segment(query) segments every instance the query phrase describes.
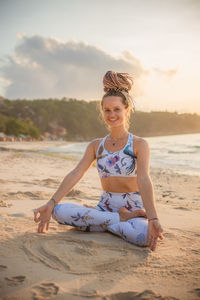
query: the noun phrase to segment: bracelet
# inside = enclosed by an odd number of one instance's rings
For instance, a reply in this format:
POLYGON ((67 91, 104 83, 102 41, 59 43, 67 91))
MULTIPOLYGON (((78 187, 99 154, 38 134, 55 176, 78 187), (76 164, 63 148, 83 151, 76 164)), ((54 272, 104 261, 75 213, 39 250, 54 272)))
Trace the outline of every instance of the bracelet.
POLYGON ((150 218, 152 219, 148 219, 148 221, 160 220, 157 218, 150 218))
POLYGON ((54 198, 51 198, 50 201, 53 201, 54 205, 54 206, 58 204, 57 203, 54 198))

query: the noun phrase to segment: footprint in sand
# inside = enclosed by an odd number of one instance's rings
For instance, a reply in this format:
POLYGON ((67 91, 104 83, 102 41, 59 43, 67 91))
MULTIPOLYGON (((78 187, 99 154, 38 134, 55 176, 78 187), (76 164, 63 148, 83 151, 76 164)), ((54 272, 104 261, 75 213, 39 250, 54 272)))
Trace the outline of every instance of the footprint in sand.
POLYGON ((177 207, 174 207, 174 209, 178 209, 188 211, 192 210, 186 207, 180 206, 177 207))
POLYGON ((44 179, 40 181, 40 183, 41 185, 54 188, 58 186, 59 182, 60 181, 49 178, 46 178, 48 179, 44 179))
POLYGON ((59 290, 59 286, 57 285, 53 282, 44 282, 39 285, 33 287, 32 292, 32 299, 34 300, 38 300, 47 299, 57 294, 59 290))
POLYGON ((0 265, 0 271, 2 271, 6 269, 8 267, 5 265, 0 265))
POLYGON ((76 189, 72 189, 67 195, 66 197, 78 197, 86 195, 80 190, 76 189))
POLYGON ((198 297, 199 300, 200 298, 200 288, 196 288, 196 289, 189 291, 194 294, 198 297))
POLYGON ((12 277, 5 277, 4 279, 6 280, 7 284, 7 285, 11 286, 15 286, 20 284, 23 283, 26 278, 25 276, 16 276, 12 277))
POLYGON ((2 200, 0 200, 0 207, 8 207, 12 206, 12 204, 8 204, 6 201, 2 200))
POLYGON ((178 298, 173 297, 169 296, 163 297, 160 295, 155 293, 151 290, 146 290, 140 293, 134 292, 119 293, 104 297, 102 300, 125 300, 123 299, 130 300, 134 299, 141 300, 157 300, 155 299, 164 300, 178 300, 178 298))
POLYGON ((19 199, 23 200, 30 199, 37 200, 35 199, 42 200, 46 200, 49 196, 50 195, 46 192, 42 191, 36 191, 32 192, 28 191, 21 192, 23 191, 19 191, 17 192, 13 192, 7 193, 8 196, 13 198, 14 199, 19 199))

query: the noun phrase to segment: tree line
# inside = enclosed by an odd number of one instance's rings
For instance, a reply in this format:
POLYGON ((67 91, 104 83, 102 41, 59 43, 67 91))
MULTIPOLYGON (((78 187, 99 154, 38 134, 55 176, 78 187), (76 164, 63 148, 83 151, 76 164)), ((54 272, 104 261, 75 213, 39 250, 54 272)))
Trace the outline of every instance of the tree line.
MULTIPOLYGON (((0 132, 14 135, 27 134, 37 139, 46 132, 55 133, 55 128, 64 128, 65 130, 64 139, 73 140, 75 139, 80 140, 89 140, 98 137, 104 136, 108 131, 102 119, 100 112, 100 101, 88 101, 64 98, 60 100, 56 99, 17 100, 12 100, 1 98, 0 105, 0 132)), ((143 137, 147 136, 166 135, 174 134, 195 133, 200 132, 200 115, 187 113, 180 114, 176 112, 160 111, 145 112, 137 111, 131 115, 129 130, 135 134, 143 137)))

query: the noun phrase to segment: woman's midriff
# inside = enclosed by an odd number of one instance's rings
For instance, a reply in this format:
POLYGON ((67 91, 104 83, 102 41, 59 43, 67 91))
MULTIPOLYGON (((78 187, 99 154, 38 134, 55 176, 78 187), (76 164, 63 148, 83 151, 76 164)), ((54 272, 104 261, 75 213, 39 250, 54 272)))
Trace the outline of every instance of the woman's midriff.
POLYGON ((101 178, 101 183, 103 190, 110 192, 123 193, 131 192, 135 192, 139 191, 138 185, 137 182, 137 177, 130 178, 124 177, 108 177, 104 178, 101 178))

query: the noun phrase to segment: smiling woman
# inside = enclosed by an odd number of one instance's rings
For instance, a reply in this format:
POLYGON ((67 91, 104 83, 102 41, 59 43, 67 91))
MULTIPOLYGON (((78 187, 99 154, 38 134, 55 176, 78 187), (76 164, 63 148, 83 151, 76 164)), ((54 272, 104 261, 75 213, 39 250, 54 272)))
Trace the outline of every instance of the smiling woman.
POLYGON ((125 123, 125 124, 128 129, 129 125, 129 121, 130 115, 131 110, 134 111, 134 104, 132 99, 128 92, 130 90, 131 90, 133 84, 133 80, 131 76, 127 73, 116 73, 118 74, 117 78, 114 71, 108 71, 105 75, 103 81, 104 86, 104 90, 106 93, 103 97, 101 103, 101 109, 105 115, 106 116, 110 115, 110 110, 108 100, 106 103, 105 99, 109 96, 110 101, 115 101, 118 97, 119 102, 118 100, 119 105, 115 107, 115 112, 116 112, 120 113, 124 109, 126 110, 125 123))
POLYGON ((108 127, 110 132, 106 137, 93 140, 88 146, 83 157, 76 167, 66 176, 58 189, 47 204, 35 210, 34 215, 35 222, 39 222, 38 228, 38 232, 43 233, 45 226, 48 231, 49 223, 51 216, 60 224, 74 226, 80 230, 89 231, 109 231, 121 237, 125 240, 140 246, 149 246, 151 250, 155 250, 158 238, 162 238, 162 228, 159 222, 155 206, 153 187, 149 174, 149 148, 148 143, 144 139, 134 135, 128 131, 128 124, 130 113, 134 106, 129 93, 133 83, 132 77, 126 73, 117 73, 113 71, 108 71, 105 75, 103 81, 105 94, 102 99, 101 106, 104 120, 108 127), (103 190, 99 203, 94 207, 83 206, 71 203, 57 204, 74 186, 82 177, 95 160, 97 160, 97 166, 103 190), (39 212, 40 216, 36 217, 39 212))

